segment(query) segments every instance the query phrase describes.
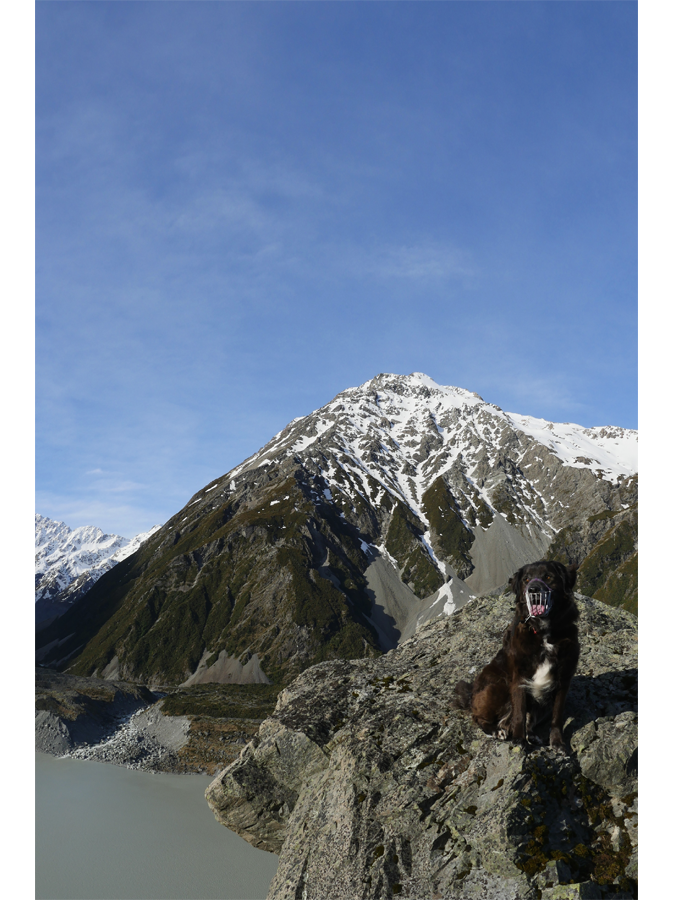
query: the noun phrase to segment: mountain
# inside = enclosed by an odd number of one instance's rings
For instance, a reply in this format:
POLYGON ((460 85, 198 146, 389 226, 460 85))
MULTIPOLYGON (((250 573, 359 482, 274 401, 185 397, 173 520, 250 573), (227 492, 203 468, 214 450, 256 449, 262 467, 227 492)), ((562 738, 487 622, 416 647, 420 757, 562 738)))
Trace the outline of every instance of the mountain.
POLYGON ((627 508, 620 511, 609 509, 563 528, 555 537, 548 551, 548 557, 568 564, 573 562, 579 564, 577 586, 581 592, 614 606, 623 608, 636 615, 638 611, 637 591, 638 561, 638 511, 636 502, 627 508))
MULTIPOLYGON (((585 530, 593 517, 598 542, 616 519, 632 514, 637 508, 637 432, 616 427, 585 428, 506 412, 465 389, 440 386, 421 373, 404 376, 384 374, 340 394, 326 406, 292 422, 252 457, 205 487, 133 554, 107 573, 64 615, 41 633, 39 660, 75 674, 166 684, 225 681, 286 683, 306 667, 326 659, 376 656, 398 644, 426 620, 461 608, 471 596, 499 590, 520 565, 543 556, 562 534, 560 552, 570 559, 594 546, 585 530)), ((609 575, 601 570, 598 591, 609 575)))
POLYGON ((95 526, 83 526, 73 530, 63 523, 35 514, 35 584, 36 622, 41 623, 63 613, 81 596, 85 594, 98 579, 115 564, 133 554, 146 539, 162 526, 157 525, 131 539, 105 533, 95 526))

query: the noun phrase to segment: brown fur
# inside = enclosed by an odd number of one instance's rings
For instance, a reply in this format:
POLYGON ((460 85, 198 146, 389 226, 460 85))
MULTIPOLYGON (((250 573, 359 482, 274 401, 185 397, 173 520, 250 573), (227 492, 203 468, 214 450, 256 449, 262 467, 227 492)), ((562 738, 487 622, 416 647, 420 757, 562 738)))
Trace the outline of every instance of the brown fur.
POLYGON ((576 569, 556 562, 539 561, 522 567, 510 578, 509 585, 516 596, 515 614, 503 637, 502 648, 471 684, 461 681, 456 685, 456 706, 471 710, 473 721, 486 732, 526 745, 535 738, 532 733, 537 723, 550 711, 551 723, 549 742, 551 747, 564 750, 562 732, 565 700, 579 657, 577 621, 579 612, 573 597, 576 569), (530 619, 524 597, 526 583, 532 578, 545 579, 552 587, 553 605, 547 618, 530 619))

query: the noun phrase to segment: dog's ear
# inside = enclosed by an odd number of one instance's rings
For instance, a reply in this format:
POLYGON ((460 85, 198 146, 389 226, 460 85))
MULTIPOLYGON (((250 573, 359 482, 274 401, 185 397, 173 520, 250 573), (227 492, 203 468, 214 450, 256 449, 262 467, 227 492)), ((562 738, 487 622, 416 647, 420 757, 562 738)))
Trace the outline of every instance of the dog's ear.
POLYGON ((566 594, 571 593, 576 581, 578 564, 574 564, 567 566, 562 563, 555 561, 551 561, 550 565, 554 566, 556 571, 562 582, 566 594))
POLYGON ((521 567, 509 580, 508 585, 511 591, 518 597, 522 580, 523 569, 521 567))
POLYGON ((566 567, 567 579, 566 588, 568 592, 572 592, 573 589, 576 582, 577 577, 578 563, 574 563, 566 567))

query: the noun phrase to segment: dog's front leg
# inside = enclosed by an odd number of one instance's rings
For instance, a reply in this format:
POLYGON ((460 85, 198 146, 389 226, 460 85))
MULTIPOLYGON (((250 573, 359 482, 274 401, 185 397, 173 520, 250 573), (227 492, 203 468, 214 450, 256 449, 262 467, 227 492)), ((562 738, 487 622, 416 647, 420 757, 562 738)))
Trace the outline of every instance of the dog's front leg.
POLYGON ((526 697, 525 690, 521 682, 514 680, 511 687, 511 700, 512 704, 511 725, 510 731, 512 740, 522 744, 526 744, 526 697))
POLYGON ((564 708, 568 690, 568 685, 562 685, 556 693, 553 706, 551 726, 549 742, 551 748, 565 751, 565 746, 562 735, 564 708))

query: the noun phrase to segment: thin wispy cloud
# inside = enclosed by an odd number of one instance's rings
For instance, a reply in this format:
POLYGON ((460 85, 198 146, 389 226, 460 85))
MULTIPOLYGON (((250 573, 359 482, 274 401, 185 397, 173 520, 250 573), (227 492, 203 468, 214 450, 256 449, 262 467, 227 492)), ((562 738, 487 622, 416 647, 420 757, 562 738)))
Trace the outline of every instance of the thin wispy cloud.
POLYGON ((534 376, 524 372, 520 377, 506 376, 506 385, 514 400, 518 404, 518 408, 510 411, 522 413, 526 410, 536 410, 549 409, 556 410, 558 417, 562 411, 571 414, 582 414, 587 412, 586 405, 579 399, 580 395, 575 392, 567 377, 563 374, 549 378, 534 376))
POLYGON ((381 249, 372 254, 370 264, 366 269, 372 274, 382 278, 402 278, 414 280, 444 280, 461 278, 466 279, 476 274, 475 269, 470 265, 469 254, 452 246, 443 246, 433 242, 381 249))
POLYGON ((257 450, 289 421, 382 371, 425 371, 437 381, 474 390, 506 409, 548 417, 635 424, 635 13, 629 4, 37 4, 36 101, 37 498, 61 519, 95 513, 102 528, 124 534, 145 529, 169 516, 199 488, 257 450), (543 369, 524 370, 525 347, 538 346, 543 369))
POLYGON ((104 532, 118 534, 123 537, 130 538, 160 522, 152 520, 153 508, 145 508, 137 503, 117 504, 99 500, 95 498, 80 502, 67 495, 53 494, 49 492, 36 492, 36 509, 43 515, 66 524, 72 528, 88 525, 100 527, 104 532), (153 523, 144 528, 139 528, 139 523, 149 521, 153 523), (114 527, 102 523, 114 522, 114 527))

